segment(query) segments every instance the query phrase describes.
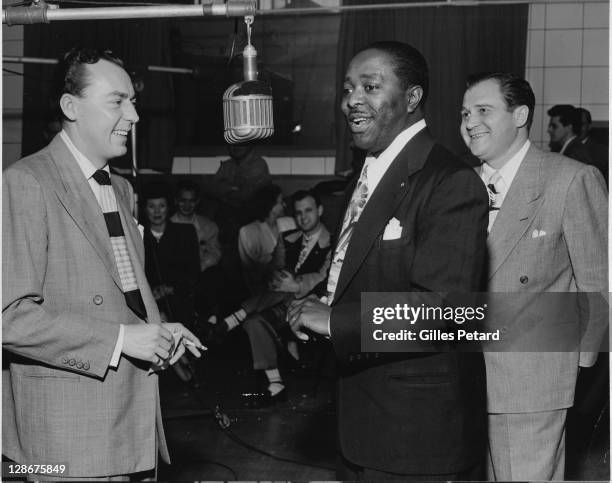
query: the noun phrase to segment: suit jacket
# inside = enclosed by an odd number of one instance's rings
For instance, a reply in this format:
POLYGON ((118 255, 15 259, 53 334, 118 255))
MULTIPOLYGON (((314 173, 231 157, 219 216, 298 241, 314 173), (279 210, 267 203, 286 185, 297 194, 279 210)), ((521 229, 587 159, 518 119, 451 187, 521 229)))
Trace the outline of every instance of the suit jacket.
MULTIPOLYGON (((300 267, 295 274, 300 288, 295 297, 302 298, 311 293, 320 297, 326 293, 326 281, 331 261, 331 251, 330 234, 326 227, 321 224, 321 230, 319 238, 300 267)), ((302 247, 303 239, 303 232, 298 229, 283 233, 274 255, 279 259, 278 266, 284 267, 288 270, 293 271, 298 261, 302 247)))
POLYGON ((588 137, 586 141, 582 144, 587 150, 592 160, 591 164, 599 169, 606 180, 606 185, 608 182, 609 170, 608 147, 603 145, 601 145, 594 141, 592 137, 588 137))
POLYGON ((607 193, 603 177, 596 169, 554 153, 546 153, 532 145, 520 166, 506 196, 487 240, 490 257, 488 272, 488 291, 495 293, 519 293, 509 315, 501 322, 491 321, 518 336, 529 331, 535 319, 542 326, 553 328, 562 321, 572 320, 583 334, 575 350, 550 353, 542 340, 542 352, 510 352, 524 347, 519 338, 503 352, 486 352, 488 407, 492 413, 543 411, 569 407, 573 404, 574 392, 579 363, 585 367, 594 364, 598 347, 607 326, 607 229, 607 193), (552 306, 538 311, 533 308, 542 306, 542 292, 560 292, 566 294, 563 314, 557 314, 552 306), (572 296, 580 291, 584 296, 572 296))
POLYGON ((594 161, 589 151, 580 141, 576 136, 568 145, 562 155, 587 164, 594 165, 594 161))
MULTIPOLYGON (((483 357, 481 353, 390 354, 360 353, 360 301, 362 292, 478 291, 482 289, 488 214, 488 199, 484 186, 473 170, 432 139, 427 130, 422 130, 408 143, 391 164, 361 213, 345 255, 331 309, 330 328, 333 345, 342 369, 339 385, 338 411, 340 447, 344 457, 355 464, 389 472, 409 474, 432 474, 453 473, 469 467, 483 458, 486 419, 483 357), (399 220, 402 228, 400 239, 382 240, 385 227, 392 218, 399 220)), ((347 190, 347 201, 354 187, 353 183, 347 190)))
MULTIPOLYGON (((68 464, 69 476, 95 476, 125 474, 155 468, 157 444, 164 459, 168 460, 160 413, 157 374, 148 375, 147 363, 122 356, 116 369, 108 367, 116 343, 120 324, 145 324, 127 307, 103 214, 91 189, 76 161, 60 137, 56 136, 47 147, 9 167, 3 174, 3 349, 10 351, 12 361, 3 374, 3 454, 20 463, 63 462, 68 464)), ((158 311, 145 277, 143 242, 129 208, 132 194, 130 185, 122 178, 111 175, 130 256, 147 313, 147 323, 160 323, 158 311)))

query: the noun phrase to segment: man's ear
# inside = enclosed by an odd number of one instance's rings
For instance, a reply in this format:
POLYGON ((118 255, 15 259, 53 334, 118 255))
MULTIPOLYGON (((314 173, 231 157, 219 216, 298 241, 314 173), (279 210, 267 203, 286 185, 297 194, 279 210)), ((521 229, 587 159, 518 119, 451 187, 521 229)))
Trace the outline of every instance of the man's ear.
POLYGON ((407 89, 405 93, 407 105, 408 105, 408 112, 411 113, 417 109, 420 104, 421 100, 423 96, 423 91, 422 87, 417 85, 418 86, 412 86, 407 89))
POLYGON ((64 93, 61 97, 59 103, 61 109, 65 117, 71 121, 75 121, 77 117, 78 111, 77 100, 72 94, 64 93))
POLYGON ((323 215, 323 205, 320 205, 318 208, 318 213, 319 217, 323 215))
POLYGON ((529 114, 529 108, 524 105, 514 108, 513 115, 515 126, 519 128, 526 126, 528 120, 529 114))

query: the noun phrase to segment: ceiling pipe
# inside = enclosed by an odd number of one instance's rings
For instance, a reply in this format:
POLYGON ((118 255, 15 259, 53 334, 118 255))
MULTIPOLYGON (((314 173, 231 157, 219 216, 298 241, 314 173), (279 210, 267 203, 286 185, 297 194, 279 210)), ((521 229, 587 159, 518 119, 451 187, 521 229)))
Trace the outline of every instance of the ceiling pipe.
POLYGON ((108 7, 60 8, 52 7, 43 1, 37 2, 33 6, 3 8, 2 23, 9 25, 19 25, 39 23, 48 23, 56 21, 121 19, 148 18, 165 18, 188 17, 216 16, 235 17, 254 15, 256 10, 256 0, 230 0, 223 4, 189 5, 160 5, 117 7, 108 7))
MULTIPOLYGON (((50 58, 29 57, 7 56, 3 56, 2 61, 4 63, 33 64, 41 64, 54 65, 59 63, 58 59, 50 58)), ((146 66, 146 70, 152 72, 160 72, 178 74, 197 74, 196 69, 176 67, 149 65, 150 66, 146 66)))
MULTIPOLYGON (((496 5, 537 4, 543 4, 550 3, 550 0, 443 0, 439 1, 403 2, 392 3, 361 5, 347 5, 335 7, 313 7, 297 8, 261 9, 254 12, 258 16, 283 16, 300 15, 335 14, 347 12, 354 12, 376 10, 385 10, 415 8, 430 7, 467 7, 496 5)), ((576 0, 555 0, 555 3, 577 3, 576 0)), ((608 0, 593 0, 588 3, 609 3, 608 0)))

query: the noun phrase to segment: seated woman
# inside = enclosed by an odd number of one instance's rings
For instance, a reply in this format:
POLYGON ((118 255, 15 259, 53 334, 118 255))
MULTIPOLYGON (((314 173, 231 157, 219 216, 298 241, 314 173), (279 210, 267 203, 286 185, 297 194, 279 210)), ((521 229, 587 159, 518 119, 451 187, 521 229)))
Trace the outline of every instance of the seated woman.
MULTIPOLYGON (((195 228, 191 225, 173 223, 168 220, 170 199, 166 185, 159 183, 153 183, 146 187, 143 201, 147 224, 144 231, 145 261, 145 272, 163 319, 171 321, 179 321, 190 327, 194 321, 194 290, 200 268, 199 249, 195 228)), ((184 380, 190 379, 189 375, 182 374, 180 365, 176 365, 179 376, 184 380)))

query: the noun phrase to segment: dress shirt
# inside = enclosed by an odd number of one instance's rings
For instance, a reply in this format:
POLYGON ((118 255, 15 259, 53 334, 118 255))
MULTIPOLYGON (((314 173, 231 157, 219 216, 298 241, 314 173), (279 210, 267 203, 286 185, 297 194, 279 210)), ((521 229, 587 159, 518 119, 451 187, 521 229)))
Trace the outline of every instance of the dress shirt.
MULTIPOLYGON (((74 145, 66 131, 62 129, 59 134, 73 156, 88 182, 100 206, 101 206, 101 188, 97 181, 93 178, 93 174, 98 170, 74 145)), ((116 368, 119 362, 123 347, 124 337, 124 325, 120 323, 118 338, 109 365, 111 367, 116 368)), ((110 175, 111 174, 107 163, 102 169, 110 175)))
MULTIPOLYGON (((363 209, 371 197, 377 186, 391 164, 406 145, 416 134, 426 127, 425 119, 421 119, 398 134, 385 150, 380 153, 377 158, 371 155, 367 156, 360 174, 360 178, 367 165, 367 198, 363 209)), ((330 316, 327 321, 327 337, 331 336, 330 316)), ((323 303, 328 303, 328 296, 320 298, 323 303)))
POLYGON ((514 156, 507 161, 500 169, 496 170, 486 163, 483 163, 478 171, 478 173, 486 186, 486 184, 494 172, 498 171, 505 186, 505 191, 502 195, 502 201, 509 190, 515 176, 530 146, 530 142, 528 139, 514 156))
POLYGON ((565 151, 568 146, 576 137, 577 136, 572 136, 565 142, 559 153, 563 155, 565 151))
POLYGON ((368 154, 362 170, 368 165, 367 177, 368 195, 367 199, 370 199, 380 181, 393 161, 410 140, 419 132, 426 127, 426 123, 423 118, 406 129, 399 133, 389 146, 376 157, 368 154))

